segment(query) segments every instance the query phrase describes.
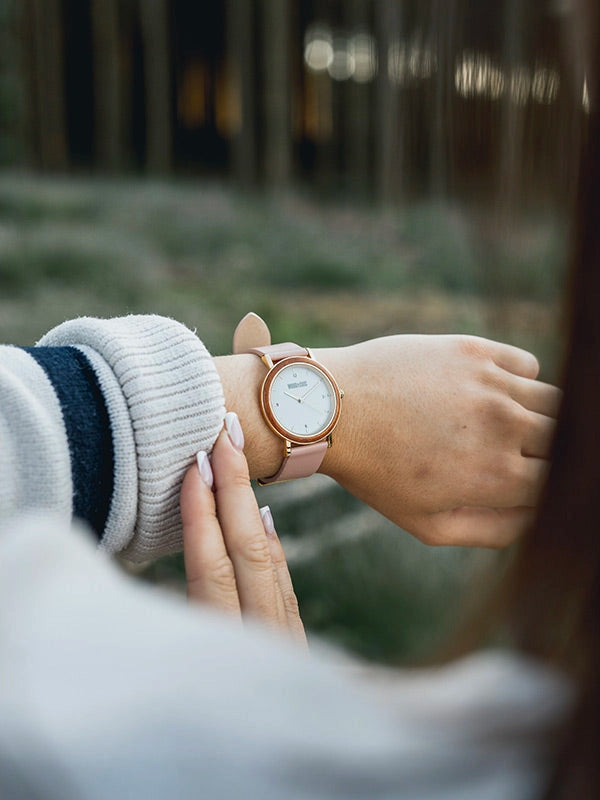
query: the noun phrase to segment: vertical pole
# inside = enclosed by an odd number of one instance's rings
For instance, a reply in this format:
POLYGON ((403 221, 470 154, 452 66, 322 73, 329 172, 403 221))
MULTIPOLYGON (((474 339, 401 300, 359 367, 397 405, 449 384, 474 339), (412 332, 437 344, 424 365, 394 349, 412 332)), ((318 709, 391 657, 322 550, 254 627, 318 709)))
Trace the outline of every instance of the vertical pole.
POLYGON ((511 74, 524 55, 524 33, 525 11, 521 0, 506 0, 504 14, 504 29, 503 59, 507 84, 503 99, 501 152, 498 160, 499 168, 500 213, 508 218, 514 210, 514 204, 522 184, 520 177, 524 139, 525 108, 515 102, 511 95, 510 86, 511 74))
POLYGON ((450 188, 451 152, 452 132, 452 91, 455 32, 458 16, 458 0, 433 0, 431 8, 431 22, 432 38, 437 59, 437 70, 434 75, 434 85, 431 102, 429 186, 435 198, 446 198, 450 188))
POLYGON ((290 59, 290 0, 262 0, 263 64, 264 122, 264 172, 267 185, 274 187, 281 187, 287 184, 291 178, 292 165, 290 59))
POLYGON ((64 72, 63 51, 63 33, 60 0, 32 0, 33 39, 34 43, 36 67, 36 83, 35 98, 39 123, 39 158, 41 169, 62 170, 67 168, 68 160, 66 134, 64 72))
POLYGON ((170 50, 170 39, 171 31, 168 0, 140 0, 140 16, 144 55, 145 95, 146 99, 146 116, 147 170, 152 173, 168 173, 172 163, 171 71, 170 50))
MULTIPOLYGON (((369 84, 357 82, 351 78, 344 87, 345 110, 344 114, 345 130, 346 172, 350 179, 352 187, 360 192, 364 192, 367 188, 369 176, 369 132, 370 110, 369 106, 370 94, 369 84)), ((345 21, 349 37, 368 32, 368 0, 346 0, 346 10, 345 21)))
POLYGON ((503 250, 514 235, 514 228, 519 216, 519 205, 522 201, 523 181, 521 171, 523 163, 522 151, 524 143, 526 109, 515 101, 511 91, 511 74, 524 56, 524 38, 528 4, 517 0, 505 0, 503 24, 503 64, 506 84, 502 104, 502 133, 498 160, 497 201, 488 236, 491 241, 491 246, 487 242, 490 255, 485 272, 483 285, 490 301, 487 319, 490 336, 500 338, 509 327, 510 314, 506 298, 505 281, 502 274, 503 250))
POLYGON ((237 116, 234 128, 231 133, 231 172, 235 180, 244 185, 252 185, 256 179, 256 128, 257 114, 255 84, 255 49, 253 0, 227 0, 226 21, 227 78, 231 85, 237 116))
POLYGON ((400 87, 393 85, 389 75, 388 55, 393 42, 399 42, 401 33, 401 10, 397 0, 375 0, 375 13, 376 38, 378 45, 378 69, 376 89, 375 170, 375 184, 376 196, 381 203, 388 204, 396 197, 402 194, 404 177, 402 173, 403 149, 402 123, 399 117, 399 97, 400 87))
POLYGON ((24 146, 25 163, 30 167, 40 166, 40 155, 38 134, 39 128, 39 111, 37 99, 37 62, 34 35, 34 13, 33 0, 24 0, 20 5, 18 20, 19 39, 20 43, 19 56, 21 96, 21 123, 22 139, 24 146))
POLYGON ((95 156, 98 166, 104 169, 116 171, 122 164, 122 93, 120 63, 118 0, 91 0, 91 11, 93 45, 94 95, 94 134, 95 156))

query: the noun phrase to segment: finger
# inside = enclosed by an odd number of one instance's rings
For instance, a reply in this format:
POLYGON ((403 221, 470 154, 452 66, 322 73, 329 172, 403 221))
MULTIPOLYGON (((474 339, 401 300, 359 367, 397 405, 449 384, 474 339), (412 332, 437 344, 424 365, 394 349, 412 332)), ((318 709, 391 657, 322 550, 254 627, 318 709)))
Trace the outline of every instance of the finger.
POLYGON ((250 484, 247 462, 243 454, 243 434, 236 414, 230 411, 225 418, 225 428, 219 437, 213 450, 212 461, 215 483, 216 506, 227 551, 233 564, 242 613, 257 617, 274 626, 278 624, 277 600, 273 569, 269 546, 256 500, 250 484))
POLYGON ((495 508, 531 507, 535 506, 546 479, 550 462, 540 457, 523 457, 519 452, 496 457, 483 469, 473 476, 470 483, 466 485, 460 502, 461 506, 495 508))
POLYGON ((259 509, 259 511, 262 520, 265 533, 269 546, 273 573, 273 577, 275 585, 277 609, 277 617, 280 627, 286 631, 288 627, 286 611, 282 593, 278 578, 278 571, 273 559, 273 549, 269 540, 271 536, 270 530, 274 530, 274 526, 269 506, 265 506, 259 509))
POLYGON ((418 526, 418 538, 430 545, 474 546, 498 549, 509 545, 529 530, 535 518, 535 509, 523 507, 501 509, 466 507, 436 514, 418 526))
POLYGON ((557 424, 556 419, 534 412, 529 412, 529 423, 526 429, 521 452, 522 456, 544 459, 549 459, 557 424))
POLYGON ((506 385, 510 396, 526 409, 556 419, 561 405, 563 393, 559 388, 539 381, 532 380, 515 375, 511 375, 506 377, 506 385))
POLYGON ((276 600, 277 624, 283 630, 287 631, 288 628, 286 612, 283 599, 283 596, 279 585, 277 571, 274 564, 273 566, 273 577, 275 586, 276 600))
POLYGON ((260 511, 270 548, 271 556, 276 573, 279 592, 285 615, 286 625, 293 639, 299 643, 306 646, 306 637, 304 628, 301 618, 297 599, 293 586, 284 551, 276 532, 271 512, 268 506, 264 506, 260 511))
POLYGON ((228 613, 240 617, 240 607, 233 565, 228 555, 219 523, 216 514, 215 499, 211 490, 212 474, 207 454, 201 451, 198 455, 196 464, 187 471, 183 482, 180 498, 180 504, 183 528, 184 557, 189 599, 207 603, 228 613))
MULTIPOLYGON (((522 491, 515 494, 516 499, 515 506, 522 506, 532 508, 537 505, 542 490, 546 482, 550 467, 549 461, 545 459, 537 457, 517 457, 518 465, 515 470, 516 476, 516 481, 521 475, 522 487, 522 491)), ((511 507, 507 505, 503 508, 511 507)))
POLYGON ((539 363, 536 357, 532 354, 520 348, 514 346, 493 341, 488 341, 488 351, 493 361, 500 367, 509 372, 522 377, 531 379, 535 379, 539 372, 539 363))

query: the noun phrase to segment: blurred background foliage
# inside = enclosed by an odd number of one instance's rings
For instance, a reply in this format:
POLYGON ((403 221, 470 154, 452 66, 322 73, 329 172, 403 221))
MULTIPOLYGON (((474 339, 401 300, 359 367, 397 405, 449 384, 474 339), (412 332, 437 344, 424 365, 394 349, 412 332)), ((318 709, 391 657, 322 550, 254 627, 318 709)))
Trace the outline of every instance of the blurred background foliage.
MULTIPOLYGON (((569 0, 226 0, 209 4, 178 0, 2 0, 0 12, 0 334, 4 342, 31 344, 48 328, 71 316, 152 312, 173 316, 195 329, 215 354, 228 352, 234 324, 251 308, 269 320, 275 341, 289 339, 317 346, 401 332, 466 332, 501 339, 533 350, 541 358, 543 378, 555 379, 560 357, 560 304, 581 121, 588 112, 585 77, 569 44, 572 8, 569 0)), ((392 662, 420 658, 454 623, 466 583, 497 559, 489 553, 425 548, 320 476, 302 483, 260 490, 262 502, 270 502, 285 543, 307 627, 372 658, 392 662)), ((181 588, 182 560, 175 556, 144 568, 143 577, 181 588)))

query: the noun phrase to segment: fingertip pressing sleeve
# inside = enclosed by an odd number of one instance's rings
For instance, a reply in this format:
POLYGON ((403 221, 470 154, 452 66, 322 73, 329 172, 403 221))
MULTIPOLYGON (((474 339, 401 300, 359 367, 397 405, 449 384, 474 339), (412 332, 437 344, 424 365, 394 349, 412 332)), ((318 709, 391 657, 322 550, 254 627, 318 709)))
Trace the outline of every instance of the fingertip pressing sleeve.
POLYGON ((225 411, 222 387, 212 357, 193 332, 174 320, 152 315, 133 315, 109 320, 81 318, 63 323, 44 336, 38 346, 77 346, 90 362, 100 384, 108 410, 114 449, 114 486, 106 528, 100 546, 111 553, 119 552, 130 561, 144 561, 181 549, 182 543, 179 507, 179 492, 184 473, 199 450, 210 451, 222 426, 225 411))

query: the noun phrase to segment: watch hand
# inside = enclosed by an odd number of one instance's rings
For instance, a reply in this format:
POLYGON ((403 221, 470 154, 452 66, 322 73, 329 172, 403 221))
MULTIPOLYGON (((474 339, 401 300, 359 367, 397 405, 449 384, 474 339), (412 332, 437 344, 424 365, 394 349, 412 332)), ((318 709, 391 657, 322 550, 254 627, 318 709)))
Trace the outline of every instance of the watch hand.
POLYGON ((318 381, 300 398, 300 402, 303 402, 308 395, 319 385, 319 381, 318 381))
POLYGON ((308 403, 305 403, 306 407, 318 414, 320 414, 322 413, 322 409, 318 409, 308 403))
POLYGON ((301 401, 302 403, 302 399, 295 396, 286 391, 283 393, 292 399, 300 403, 301 401))

